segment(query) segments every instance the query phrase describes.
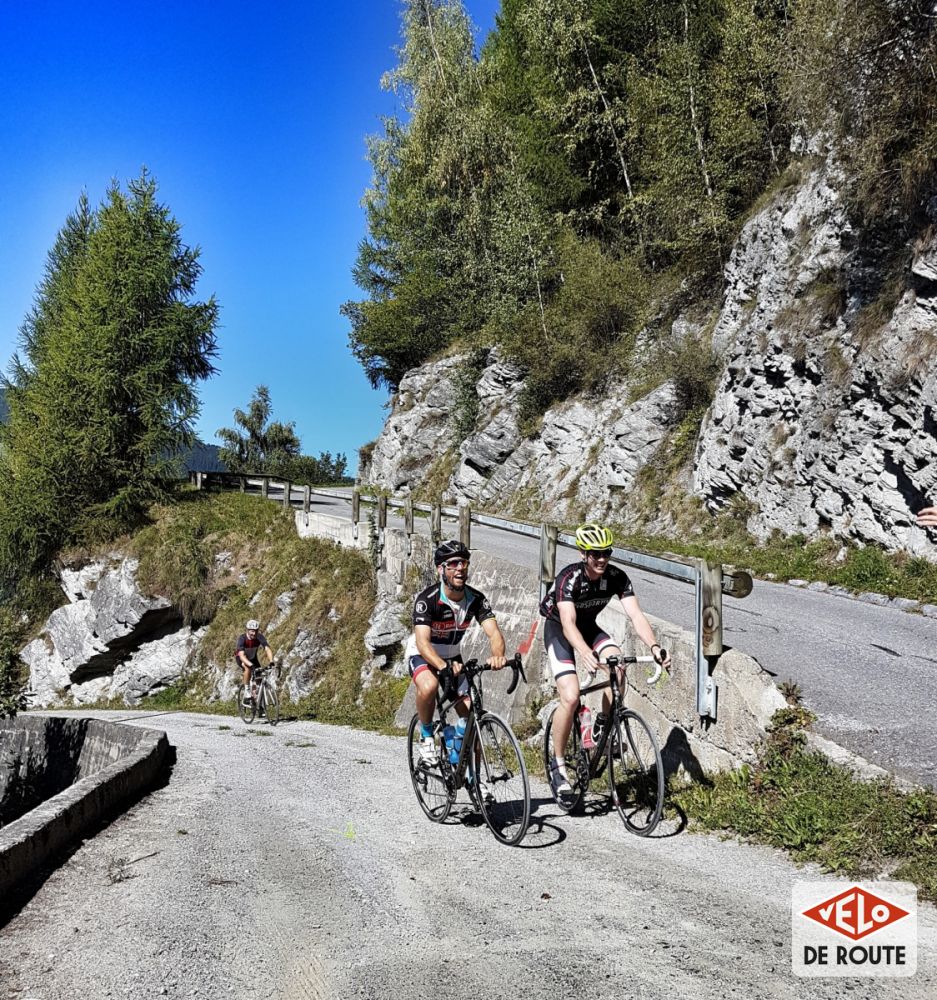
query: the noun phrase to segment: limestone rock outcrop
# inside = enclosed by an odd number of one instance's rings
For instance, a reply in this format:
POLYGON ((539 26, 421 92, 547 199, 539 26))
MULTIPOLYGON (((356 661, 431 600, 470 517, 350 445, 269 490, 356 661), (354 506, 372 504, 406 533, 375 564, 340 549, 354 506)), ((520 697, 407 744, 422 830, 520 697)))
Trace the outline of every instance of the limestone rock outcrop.
POLYGON ((64 699, 80 704, 117 698, 130 705, 178 680, 200 635, 183 624, 181 616, 165 598, 148 596, 141 592, 136 580, 137 560, 115 553, 109 560, 92 562, 79 570, 65 570, 62 574, 63 588, 70 602, 52 613, 39 637, 28 644, 20 654, 30 671, 31 703, 39 708, 64 699))
POLYGON ((726 368, 697 444, 693 488, 714 511, 741 493, 752 504, 749 528, 758 535, 830 532, 841 539, 875 543, 935 558, 934 544, 914 522, 913 513, 937 494, 937 239, 930 237, 919 246, 904 290, 890 314, 881 315, 881 279, 853 248, 852 234, 828 167, 814 170, 795 192, 780 195, 745 226, 728 266, 726 297, 713 337, 725 352, 726 368))

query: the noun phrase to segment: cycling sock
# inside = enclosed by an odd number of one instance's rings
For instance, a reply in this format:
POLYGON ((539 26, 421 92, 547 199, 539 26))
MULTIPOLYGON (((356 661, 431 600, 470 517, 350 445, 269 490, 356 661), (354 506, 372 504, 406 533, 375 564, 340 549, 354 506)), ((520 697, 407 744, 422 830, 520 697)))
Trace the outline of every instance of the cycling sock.
POLYGON ((568 779, 568 775, 566 769, 566 765, 565 758, 561 757, 555 757, 553 766, 563 777, 568 779))
POLYGON ((433 734, 433 729, 432 724, 423 724, 421 721, 421 736, 423 739, 432 738, 433 734))

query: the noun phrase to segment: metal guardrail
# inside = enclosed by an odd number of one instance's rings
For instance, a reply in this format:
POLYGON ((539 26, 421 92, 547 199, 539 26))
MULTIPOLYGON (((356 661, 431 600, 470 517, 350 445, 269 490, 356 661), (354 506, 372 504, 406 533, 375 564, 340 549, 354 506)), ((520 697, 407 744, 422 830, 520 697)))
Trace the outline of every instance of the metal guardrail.
MULTIPOLYGON (((490 514, 473 512, 468 505, 454 506, 419 504, 410 500, 363 493, 357 488, 350 492, 301 486, 279 478, 261 475, 192 472, 189 479, 199 490, 216 484, 223 489, 237 489, 271 499, 271 486, 284 506, 293 507, 295 489, 303 491, 298 502, 308 514, 313 494, 350 503, 356 539, 362 502, 377 508, 378 545, 382 545, 387 522, 387 508, 402 511, 408 537, 414 533, 414 512, 429 514, 430 535, 434 543, 441 539, 442 517, 459 521, 459 537, 468 548, 471 544, 471 524, 475 524, 540 539, 541 598, 555 578, 557 544, 575 548, 575 535, 560 532, 556 526, 544 523, 538 526, 490 514)), ((716 719, 716 688, 711 676, 711 667, 723 651, 722 598, 724 594, 738 598, 747 597, 754 585, 750 574, 702 559, 670 555, 664 556, 622 547, 613 547, 613 559, 618 563, 693 585, 695 593, 695 644, 697 680, 697 714, 704 719, 716 719)))

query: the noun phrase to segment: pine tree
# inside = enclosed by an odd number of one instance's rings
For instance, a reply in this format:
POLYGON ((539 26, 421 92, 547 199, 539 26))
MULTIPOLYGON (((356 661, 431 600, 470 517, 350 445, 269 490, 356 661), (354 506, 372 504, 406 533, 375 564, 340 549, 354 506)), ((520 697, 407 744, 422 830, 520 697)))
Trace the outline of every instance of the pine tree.
POLYGON ((193 440, 192 425, 199 408, 196 383, 212 374, 218 308, 213 298, 205 302, 192 301, 200 270, 198 249, 184 245, 179 224, 156 198, 156 182, 145 171, 123 192, 115 181, 100 206, 92 212, 84 195, 51 249, 34 307, 21 328, 20 347, 6 381, 10 418, 0 432, 0 581, 6 592, 21 572, 41 572, 58 546, 107 534, 132 524, 152 501, 165 497, 178 473, 171 456, 193 440))

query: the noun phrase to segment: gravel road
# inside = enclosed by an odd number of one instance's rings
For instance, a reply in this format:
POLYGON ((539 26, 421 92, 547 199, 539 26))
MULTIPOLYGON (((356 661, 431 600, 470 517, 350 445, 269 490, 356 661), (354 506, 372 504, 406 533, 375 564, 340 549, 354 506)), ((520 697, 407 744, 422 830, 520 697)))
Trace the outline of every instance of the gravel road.
POLYGON ((275 998, 514 998, 540 995, 604 998, 876 998, 912 1000, 937 996, 937 910, 922 907, 918 975, 912 980, 799 980, 790 972, 790 889, 793 879, 818 877, 816 870, 796 868, 780 853, 682 832, 673 816, 657 838, 636 839, 596 800, 593 816, 562 816, 535 783, 533 825, 521 849, 500 847, 465 805, 444 826, 428 823, 415 801, 406 770, 403 739, 304 722, 284 722, 275 729, 209 715, 96 712, 95 716, 166 730, 179 756, 170 780, 77 849, 3 928, 0 937, 0 995, 21 1000, 134 997, 275 998))

